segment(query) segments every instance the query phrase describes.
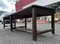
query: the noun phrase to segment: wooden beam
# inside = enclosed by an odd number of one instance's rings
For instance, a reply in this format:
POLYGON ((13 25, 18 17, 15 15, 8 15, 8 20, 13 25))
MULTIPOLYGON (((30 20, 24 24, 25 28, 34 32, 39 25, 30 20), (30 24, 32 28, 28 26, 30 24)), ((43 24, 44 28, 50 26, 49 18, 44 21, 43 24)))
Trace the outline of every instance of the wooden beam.
POLYGON ((41 31, 36 32, 39 33, 37 35, 43 34, 49 32, 53 30, 51 29, 47 30, 41 31))
POLYGON ((36 9, 32 8, 32 27, 33 31, 32 29, 33 36, 33 40, 36 41, 37 39, 37 30, 36 21, 36 17, 35 10, 36 9))
POLYGON ((12 19, 13 21, 12 16, 10 16, 10 26, 12 32, 13 30, 13 26, 12 21, 12 19))
POLYGON ((51 22, 52 34, 55 34, 55 23, 54 19, 54 15, 55 14, 51 15, 51 22))
POLYGON ((15 18, 13 22, 14 24, 14 29, 16 29, 16 22, 15 18))
POLYGON ((3 28, 5 28, 5 18, 3 18, 3 28))
POLYGON ((32 30, 30 29, 25 29, 19 28, 21 29, 17 29, 14 31, 19 31, 28 33, 32 34, 32 30))
POLYGON ((27 30, 27 18, 25 18, 25 27, 27 30))

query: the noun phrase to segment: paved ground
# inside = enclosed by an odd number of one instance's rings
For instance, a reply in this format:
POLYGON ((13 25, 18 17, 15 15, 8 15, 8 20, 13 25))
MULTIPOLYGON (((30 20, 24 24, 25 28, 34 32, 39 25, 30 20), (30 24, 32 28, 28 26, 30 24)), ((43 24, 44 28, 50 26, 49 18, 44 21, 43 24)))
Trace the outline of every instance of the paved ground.
MULTIPOLYGON (((41 35, 39 35, 37 41, 33 41, 32 38, 32 34, 27 33, 18 31, 15 31, 11 32, 9 28, 3 29, 3 27, 1 23, 0 26, 0 44, 60 44, 60 24, 57 24, 55 25, 56 29, 55 27, 56 33, 55 35, 51 34, 51 32, 41 35)), ((44 24, 38 24, 38 30, 42 29, 40 30, 49 29, 50 29, 50 23, 46 24, 48 23, 44 24)), ((32 26, 29 22, 27 27, 29 28, 32 28, 32 26)), ((18 27, 20 25, 18 24, 17 24, 18 27)), ((22 25, 24 24, 19 24, 21 25, 22 25)))

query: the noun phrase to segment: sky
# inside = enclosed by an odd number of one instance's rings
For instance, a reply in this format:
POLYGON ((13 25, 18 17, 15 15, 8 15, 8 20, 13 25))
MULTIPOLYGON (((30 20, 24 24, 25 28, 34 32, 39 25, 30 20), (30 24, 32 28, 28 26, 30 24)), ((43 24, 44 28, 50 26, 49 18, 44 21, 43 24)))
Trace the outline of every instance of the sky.
POLYGON ((2 10, 8 12, 13 12, 11 11, 15 12, 15 4, 16 0, 0 0, 0 10, 2 10))

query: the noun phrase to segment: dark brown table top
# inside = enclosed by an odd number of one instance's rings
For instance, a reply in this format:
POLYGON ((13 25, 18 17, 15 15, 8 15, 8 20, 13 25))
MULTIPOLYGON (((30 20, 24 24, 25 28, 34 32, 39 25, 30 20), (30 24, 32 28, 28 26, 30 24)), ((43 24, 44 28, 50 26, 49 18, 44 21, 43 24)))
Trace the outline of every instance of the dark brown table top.
POLYGON ((21 18, 19 17, 23 18, 27 17, 26 18, 32 17, 32 8, 36 9, 35 10, 35 15, 38 17, 42 16, 46 16, 53 15, 55 12, 56 11, 50 8, 45 7, 36 5, 33 5, 25 9, 18 11, 16 13, 10 14, 15 17, 13 18, 21 18))

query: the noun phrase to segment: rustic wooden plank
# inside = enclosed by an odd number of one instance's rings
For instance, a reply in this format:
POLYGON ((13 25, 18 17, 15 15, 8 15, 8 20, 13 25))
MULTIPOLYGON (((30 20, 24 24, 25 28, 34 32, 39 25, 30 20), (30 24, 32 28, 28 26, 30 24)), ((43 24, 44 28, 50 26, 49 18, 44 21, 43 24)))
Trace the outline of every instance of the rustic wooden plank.
POLYGON ((36 41, 37 39, 37 30, 36 19, 35 8, 32 8, 32 27, 33 25, 32 30, 33 28, 32 32, 33 34, 32 37, 33 35, 33 40, 36 41))
POLYGON ((46 33, 52 31, 52 29, 47 29, 49 30, 40 31, 36 32, 39 33, 37 35, 46 33))
POLYGON ((3 28, 5 28, 5 19, 3 17, 3 28))
POLYGON ((55 14, 51 15, 51 22, 52 34, 55 34, 55 23, 54 19, 54 15, 55 14))
POLYGON ((12 16, 10 16, 10 23, 11 31, 13 31, 13 26, 12 21, 12 19, 13 21, 12 16))
POLYGON ((27 18, 25 18, 25 28, 27 28, 27 18))

